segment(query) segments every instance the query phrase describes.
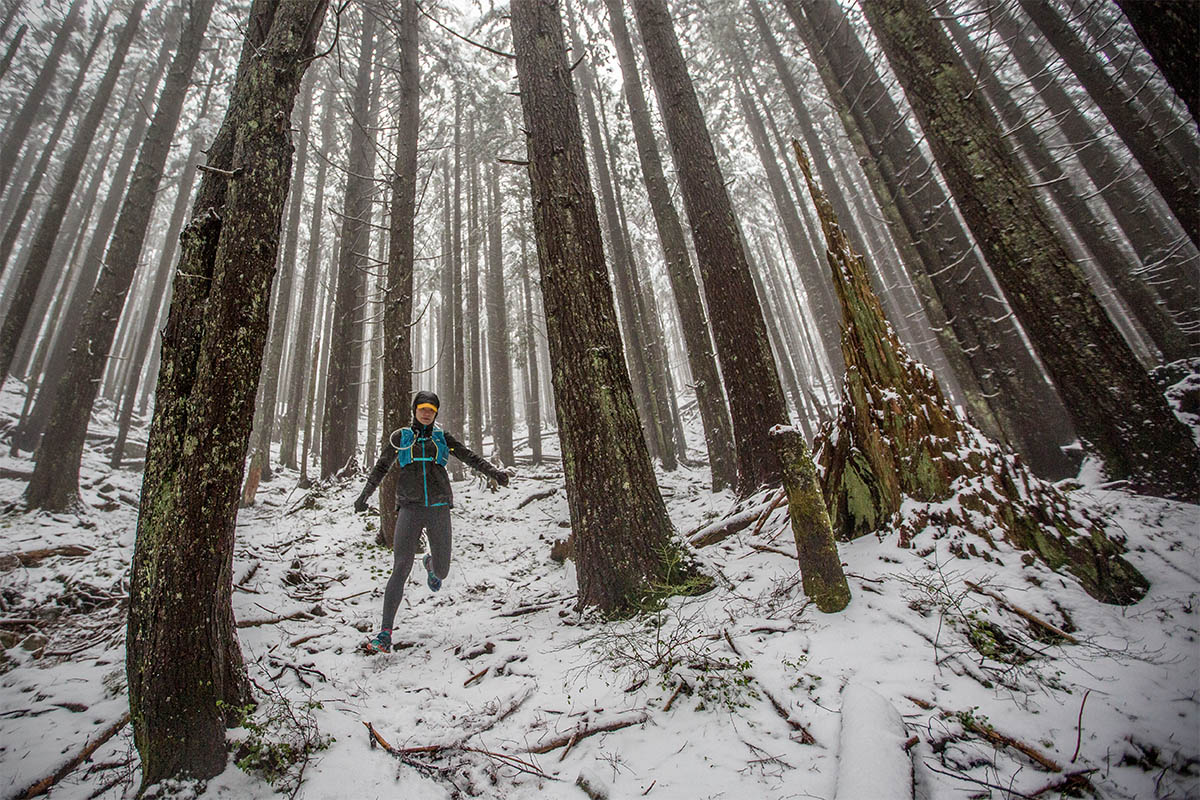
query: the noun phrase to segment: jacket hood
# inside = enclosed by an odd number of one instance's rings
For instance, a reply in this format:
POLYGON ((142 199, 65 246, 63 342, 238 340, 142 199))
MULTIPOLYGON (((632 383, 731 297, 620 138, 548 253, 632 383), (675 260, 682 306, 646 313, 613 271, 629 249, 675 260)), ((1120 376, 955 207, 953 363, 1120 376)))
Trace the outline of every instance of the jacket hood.
POLYGON ((414 420, 417 406, 424 403, 428 403, 433 405, 440 410, 440 399, 436 393, 428 391, 418 391, 414 397, 411 408, 414 420))

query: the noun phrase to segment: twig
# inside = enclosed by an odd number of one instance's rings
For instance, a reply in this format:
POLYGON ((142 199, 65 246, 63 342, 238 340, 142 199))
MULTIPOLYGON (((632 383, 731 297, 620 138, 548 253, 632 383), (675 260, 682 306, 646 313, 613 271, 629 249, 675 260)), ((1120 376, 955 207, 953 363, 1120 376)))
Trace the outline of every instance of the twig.
POLYGON ((410 756, 417 755, 426 755, 435 756, 452 751, 475 753, 495 759, 519 771, 549 780, 561 780, 543 772, 536 765, 512 755, 461 745, 430 745, 407 748, 397 748, 390 745, 369 721, 363 721, 371 736, 370 745, 373 749, 377 744, 390 754, 411 765, 419 767, 427 766, 411 761, 410 756))
POLYGON ((492 667, 488 666, 473 675, 464 682, 463 686, 466 687, 485 676, 492 667))
POLYGON ((1085 776, 1096 771, 1096 767, 1066 773, 1061 779, 1051 782, 1030 794, 1029 798, 1037 798, 1049 792, 1063 790, 1069 788, 1091 788, 1091 781, 1085 776))
POLYGON ((761 515, 751 533, 751 537, 756 536, 760 531, 773 511, 777 508, 785 501, 787 497, 785 489, 780 489, 778 494, 761 515))
POLYGON ((240 629, 243 628, 277 624, 284 621, 299 619, 312 619, 312 615, 311 610, 299 609, 288 614, 262 619, 255 619, 241 620, 237 621, 236 627, 240 629))
POLYGON ((1070 763, 1075 763, 1078 757, 1081 745, 1082 725, 1082 719, 1084 707, 1091 690, 1087 689, 1081 702, 1077 724, 1077 742, 1075 750, 1070 763))
POLYGON ((925 766, 933 772, 993 789, 1006 793, 1006 796, 1024 798, 1027 800, 1035 800, 1031 795, 1027 795, 1009 787, 997 785, 973 778, 964 774, 951 772, 938 769, 925 761, 925 766))
POLYGON ((498 56, 511 60, 515 60, 516 56, 511 54, 474 41, 467 37, 453 30, 436 19, 427 12, 418 4, 418 9, 422 15, 432 21, 435 25, 449 33, 453 36, 467 43, 498 56))
POLYGON ((553 496, 557 493, 557 487, 534 493, 523 499, 516 507, 518 510, 535 501, 553 496))
POLYGON ((114 736, 130 721, 130 713, 126 711, 124 715, 98 735, 95 739, 88 741, 80 751, 51 775, 40 780, 16 796, 23 800, 43 795, 53 786, 73 771, 101 746, 114 736))
MULTIPOLYGON (((793 718, 784 705, 768 690, 766 686, 759 682, 759 688, 777 713, 792 729, 797 731, 801 734, 800 743, 805 744, 816 744, 816 740, 804 725, 793 718)), ((727 629, 723 629, 722 632, 726 641, 735 655, 741 658, 745 657, 734 642, 727 629)))
POLYGON ((989 597, 997 601, 1004 607, 1015 613, 1028 621, 1073 644, 1079 644, 1079 640, 1066 632, 1026 610, 1012 603, 996 593, 981 587, 967 579, 964 584, 971 590, 989 597))
POLYGON ((1020 752, 1050 772, 1062 772, 1063 768, 1049 757, 1027 744, 997 731, 991 725, 979 725, 970 716, 962 715, 964 729, 975 733, 990 741, 994 744, 1008 746, 1020 752))
POLYGON ((232 170, 228 170, 203 164, 198 164, 196 168, 200 171, 217 175, 228 178, 234 178, 240 175, 243 171, 243 167, 238 167, 232 170))
POLYGON ((685 681, 680 680, 677 685, 673 693, 663 708, 663 712, 669 712, 678 697, 687 685, 685 681))
POLYGON ((613 731, 648 721, 649 715, 644 711, 626 719, 616 719, 598 724, 594 727, 586 728, 578 727, 569 733, 558 736, 543 744, 528 750, 529 754, 543 754, 567 745, 575 740, 589 737, 596 734, 613 731))

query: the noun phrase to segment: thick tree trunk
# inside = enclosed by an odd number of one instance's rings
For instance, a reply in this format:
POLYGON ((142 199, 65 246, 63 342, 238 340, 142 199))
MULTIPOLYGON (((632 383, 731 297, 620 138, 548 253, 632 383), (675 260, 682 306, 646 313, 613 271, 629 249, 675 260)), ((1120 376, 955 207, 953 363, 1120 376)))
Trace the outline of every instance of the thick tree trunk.
POLYGON ((90 414, 109 355, 126 296, 138 267, 159 184, 215 1, 198 0, 191 7, 180 40, 139 155, 104 262, 105 267, 88 303, 68 359, 67 368, 57 385, 47 387, 52 393, 52 405, 44 438, 37 452, 37 464, 24 498, 31 507, 64 510, 77 500, 80 462, 90 414))
POLYGON ((340 241, 340 255, 337 268, 333 323, 325 381, 324 409, 321 428, 321 478, 328 478, 355 463, 361 391, 363 309, 365 296, 365 258, 369 241, 369 212, 372 189, 373 137, 370 120, 370 92, 375 33, 375 13, 364 8, 358 61, 351 115, 349 151, 340 241))
POLYGON ((923 0, 864 0, 864 9, 926 133, 931 148, 967 222, 1038 353, 1057 386, 1081 436, 1103 459, 1110 478, 1128 478, 1139 491, 1185 498, 1200 496, 1200 472, 1197 468, 1197 450, 1184 426, 1174 418, 1163 397, 1114 328, 1063 247, 974 88, 974 78, 964 68, 923 0))
POLYGON ((527 142, 534 217, 561 443, 578 576, 580 607, 595 606, 608 613, 628 612, 650 586, 670 583, 671 528, 643 438, 630 435, 638 426, 607 274, 598 216, 590 189, 579 112, 574 99, 560 15, 554 0, 514 0, 511 7, 513 36, 527 142))
POLYGON ((246 702, 248 691, 231 608, 232 562, 237 500, 250 432, 252 409, 267 332, 272 277, 277 264, 278 230, 288 189, 292 152, 289 116, 325 12, 326 0, 259 0, 252 9, 243 54, 226 119, 210 153, 211 166, 232 171, 233 176, 206 174, 187 234, 162 348, 162 359, 133 564, 127 654, 131 714, 141 762, 143 789, 165 778, 189 776, 203 779, 223 772, 228 757, 223 730, 227 713, 246 702))
POLYGON ((738 462, 738 493, 745 496, 763 484, 778 484, 783 466, 766 433, 772 426, 787 423, 787 412, 762 313, 756 298, 734 213, 698 101, 664 0, 634 0, 633 4, 671 147, 692 232, 719 360, 730 404, 738 462))
POLYGON ((1194 123, 1200 125, 1200 20, 1197 16, 1194 0, 1115 0, 1125 15, 1167 81, 1187 106, 1194 123))
POLYGON ((21 107, 8 121, 0 140, 0 195, 5 191, 23 146, 45 100, 50 96, 50 92, 62 55, 69 44, 84 4, 83 0, 73 0, 40 67, 33 84, 28 89, 21 107))
MULTIPOLYGON (((397 147, 391 185, 390 241, 383 307, 383 420, 381 440, 381 451, 390 433, 411 421, 412 365, 411 323, 414 286, 414 241, 417 205, 416 195, 420 109, 417 0, 402 0, 400 25, 399 106, 397 117, 397 147)), ((381 533, 390 548, 395 527, 397 470, 391 470, 380 486, 381 533)))
POLYGON ((487 287, 487 303, 490 404, 490 418, 497 459, 506 466, 514 465, 513 440, 513 395, 510 365, 506 290, 503 257, 501 198, 498 170, 493 166, 488 173, 489 201, 489 241, 487 287))

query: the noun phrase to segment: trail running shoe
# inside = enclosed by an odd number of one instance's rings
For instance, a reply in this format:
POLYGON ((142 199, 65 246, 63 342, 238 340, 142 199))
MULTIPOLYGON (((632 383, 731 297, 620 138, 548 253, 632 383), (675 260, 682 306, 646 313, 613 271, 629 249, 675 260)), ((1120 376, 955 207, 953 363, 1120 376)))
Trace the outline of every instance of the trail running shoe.
POLYGON ((430 589, 435 592, 439 591, 443 581, 433 571, 431 563, 431 554, 426 554, 423 558, 422 563, 427 572, 427 583, 430 589))
POLYGON ((387 631, 382 631, 377 634, 369 641, 362 646, 363 650, 370 654, 391 652, 392 648, 391 634, 387 631))

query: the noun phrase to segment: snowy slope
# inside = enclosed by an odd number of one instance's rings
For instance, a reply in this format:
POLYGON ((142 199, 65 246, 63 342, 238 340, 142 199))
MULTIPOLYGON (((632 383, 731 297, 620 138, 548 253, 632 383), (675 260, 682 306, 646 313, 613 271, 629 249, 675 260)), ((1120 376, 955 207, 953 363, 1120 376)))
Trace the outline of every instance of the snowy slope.
MULTIPOLYGON (((661 613, 607 624, 575 612, 573 568, 550 560, 550 544, 568 534, 566 497, 554 466, 525 467, 508 490, 494 493, 471 479, 455 485, 454 562, 441 593, 430 593, 417 564, 397 619, 397 652, 367 657, 355 650, 376 628, 391 555, 373 544, 375 516, 358 517, 349 509, 361 483, 327 487, 305 502, 294 473, 282 471, 239 516, 234 601, 240 629, 246 663, 265 700, 255 718, 230 738, 333 737, 326 748, 312 752, 296 796, 308 798, 793 798, 846 798, 851 774, 859 796, 899 797, 895 769, 912 763, 917 798, 1060 797, 1060 789, 1086 780, 1102 798, 1200 797, 1200 742, 1197 536, 1200 508, 1094 486, 1073 494, 1086 508, 1107 514, 1152 586, 1146 599, 1127 609, 1095 602, 1072 580, 1001 551, 998 561, 958 560, 933 534, 918 536, 910 550, 897 547, 896 537, 867 537, 840 547, 855 598, 843 613, 824 616, 804 602, 783 509, 752 535, 749 530, 699 552, 718 587, 702 597, 673 599, 661 613), (1071 644, 1000 604, 997 597, 1072 635, 1071 644), (366 722, 393 748, 444 748, 397 756, 375 747, 366 722), (847 686, 855 698, 844 729, 841 711, 847 686), (558 493, 517 508, 527 497, 555 485, 558 493), (909 737, 908 757, 895 758, 899 733, 909 737), (888 705, 903 719, 903 731, 887 725, 888 705), (871 741, 893 742, 873 760, 871 741)), ((0 798, 7 798, 57 769, 125 713, 122 615, 140 475, 108 471, 100 452, 87 452, 84 515, 31 515, 17 511, 22 482, 0 478, 2 555, 67 544, 86 545, 91 555, 49 557, 36 566, 5 566, 0 573, 5 660, 0 677, 0 798)), ((130 797, 138 779, 129 727, 125 726, 52 789, 52 798, 130 797)), ((689 532, 732 510, 732 496, 709 492, 703 469, 659 475, 676 529, 689 532)), ((254 799, 286 795, 231 762, 225 773, 204 786, 175 789, 173 795, 254 799)), ((3 459, 0 467, 26 472, 32 464, 20 457, 3 459)), ((6 393, 0 409, 19 408, 20 397, 6 393)))

